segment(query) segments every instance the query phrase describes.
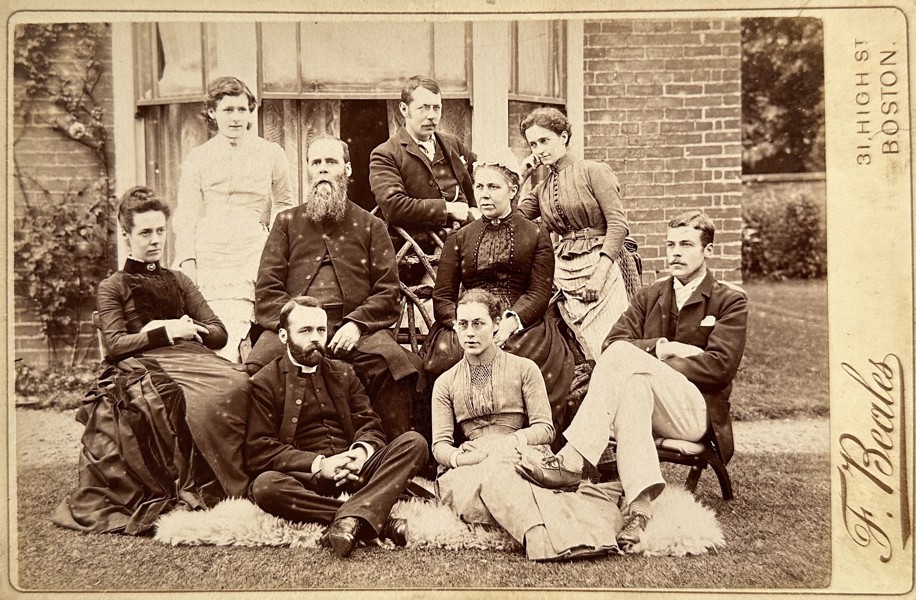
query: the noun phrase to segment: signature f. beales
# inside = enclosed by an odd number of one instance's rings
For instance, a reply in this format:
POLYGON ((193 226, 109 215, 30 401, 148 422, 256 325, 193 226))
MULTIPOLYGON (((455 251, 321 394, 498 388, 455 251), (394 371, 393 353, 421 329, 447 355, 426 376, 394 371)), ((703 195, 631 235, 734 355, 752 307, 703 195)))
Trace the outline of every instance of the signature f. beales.
POLYGON ((874 543, 881 547, 880 561, 889 562, 893 554, 893 543, 889 531, 894 525, 895 515, 881 498, 899 496, 897 506, 902 546, 907 543, 910 533, 910 524, 906 456, 905 408, 901 361, 895 354, 889 354, 880 362, 869 360, 872 370, 869 381, 848 363, 840 363, 847 374, 870 393, 870 407, 871 427, 867 435, 860 437, 854 433, 844 432, 838 436, 841 464, 837 467, 840 477, 840 496, 843 508, 843 520, 848 534, 859 546, 866 547, 874 543))

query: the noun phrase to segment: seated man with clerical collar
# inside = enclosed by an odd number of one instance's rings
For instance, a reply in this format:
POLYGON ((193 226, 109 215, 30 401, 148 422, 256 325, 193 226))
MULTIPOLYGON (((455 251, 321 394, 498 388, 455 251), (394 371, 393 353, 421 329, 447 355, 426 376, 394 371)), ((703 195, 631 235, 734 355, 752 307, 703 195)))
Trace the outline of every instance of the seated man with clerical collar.
POLYGON ((329 321, 320 301, 306 295, 288 300, 279 315, 279 337, 286 350, 251 378, 252 396, 246 443, 247 464, 253 481, 249 492, 254 502, 266 512, 294 522, 316 522, 330 525, 321 541, 343 559, 360 543, 377 537, 390 539, 397 545, 406 545, 407 525, 403 519, 390 519, 390 512, 399 495, 429 457, 426 441, 416 432, 406 432, 387 443, 381 423, 351 365, 325 357, 329 321), (345 501, 336 497, 344 491, 352 495, 345 501))

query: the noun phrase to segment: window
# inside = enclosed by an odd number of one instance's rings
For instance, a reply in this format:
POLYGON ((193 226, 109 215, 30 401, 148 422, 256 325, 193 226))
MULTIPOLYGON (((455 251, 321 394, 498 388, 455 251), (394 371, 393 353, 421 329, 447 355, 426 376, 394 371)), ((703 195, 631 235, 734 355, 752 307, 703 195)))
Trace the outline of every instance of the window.
POLYGON ((511 64, 510 99, 545 104, 565 104, 566 64, 566 34, 565 23, 561 21, 520 21, 511 23, 511 64))
MULTIPOLYGON (((520 21, 511 23, 510 33, 511 63, 508 136, 510 146, 518 157, 527 157, 530 153, 527 142, 519 130, 520 121, 534 109, 546 105, 552 105, 566 113, 566 32, 565 21, 520 21)), ((525 191, 534 186, 546 176, 546 168, 538 168, 525 186, 525 191)))
POLYGON ((253 87, 257 79, 256 40, 255 23, 230 23, 164 22, 135 24, 137 89, 136 94, 138 105, 161 104, 179 102, 202 101, 207 82, 219 76, 234 75, 253 87))
POLYGON ((397 94, 404 79, 413 74, 428 75, 438 81, 445 97, 467 97, 469 93, 467 67, 469 25, 461 22, 435 23, 374 23, 283 22, 258 24, 262 81, 261 90, 265 98, 313 97, 388 98, 397 94))

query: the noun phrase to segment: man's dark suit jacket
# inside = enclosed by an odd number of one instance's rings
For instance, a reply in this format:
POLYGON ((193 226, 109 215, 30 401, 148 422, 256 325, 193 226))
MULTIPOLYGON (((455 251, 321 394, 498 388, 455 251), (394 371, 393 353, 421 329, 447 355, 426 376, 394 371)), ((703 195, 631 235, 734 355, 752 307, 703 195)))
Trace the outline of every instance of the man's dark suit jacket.
POLYGON ((400 310, 399 282, 394 250, 383 221, 349 201, 342 222, 325 226, 305 218, 303 206, 286 210, 279 214, 271 230, 262 253, 255 293, 255 313, 259 325, 274 331, 278 330, 280 310, 293 297, 305 293, 319 268, 323 257, 328 254, 342 290, 344 320, 360 324, 364 336, 391 327, 397 320, 400 310))
POLYGON ((716 280, 709 271, 703 280, 679 312, 676 334, 673 340, 668 334, 669 322, 674 301, 673 278, 669 276, 641 288, 613 327, 603 343, 603 349, 616 340, 626 340, 654 355, 656 341, 661 337, 695 346, 705 352, 689 358, 671 357, 666 363, 682 374, 701 391, 706 401, 709 418, 721 458, 727 463, 735 451, 729 414, 732 381, 738 369, 743 353, 746 339, 747 307, 746 295, 740 288, 716 280))
MULTIPOLYGON (((448 224, 446 205, 429 164, 416 144, 402 126, 393 136, 372 151, 370 159, 369 179, 371 188, 387 223, 393 226, 401 226, 408 230, 425 230, 444 227, 448 224)), ((472 178, 469 171, 477 156, 453 135, 436 132, 435 136, 438 146, 444 153, 450 163, 466 201, 475 207, 472 178)))
MULTIPOLYGON (((252 377, 252 400, 248 425, 246 454, 248 469, 252 475, 270 471, 309 473, 313 462, 318 454, 310 449, 294 447, 295 427, 290 418, 298 416, 300 405, 294 404, 299 386, 298 368, 290 362, 285 352, 281 357, 270 362, 252 377)), ((334 403, 344 435, 349 444, 362 441, 377 450, 386 444, 379 416, 372 410, 369 399, 351 366, 347 363, 325 358, 320 364, 317 372, 323 379, 326 391, 334 403)))

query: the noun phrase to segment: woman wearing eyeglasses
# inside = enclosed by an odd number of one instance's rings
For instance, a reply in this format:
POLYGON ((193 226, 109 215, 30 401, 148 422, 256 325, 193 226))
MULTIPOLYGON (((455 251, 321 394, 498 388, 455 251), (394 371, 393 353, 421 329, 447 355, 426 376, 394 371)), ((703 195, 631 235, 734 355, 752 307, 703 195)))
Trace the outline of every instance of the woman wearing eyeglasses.
POLYGON ((533 485, 515 470, 523 449, 548 445, 555 435, 544 381, 537 367, 531 360, 510 354, 500 349, 494 341, 502 321, 500 301, 492 294, 482 289, 470 289, 457 300, 454 327, 464 353, 463 358, 435 381, 432 402, 432 453, 441 470, 434 487, 438 499, 468 524, 500 525, 524 547, 529 560, 554 560, 605 552, 616 545, 616 534, 620 521, 614 495, 599 487, 586 484, 586 492, 558 493, 533 485))

